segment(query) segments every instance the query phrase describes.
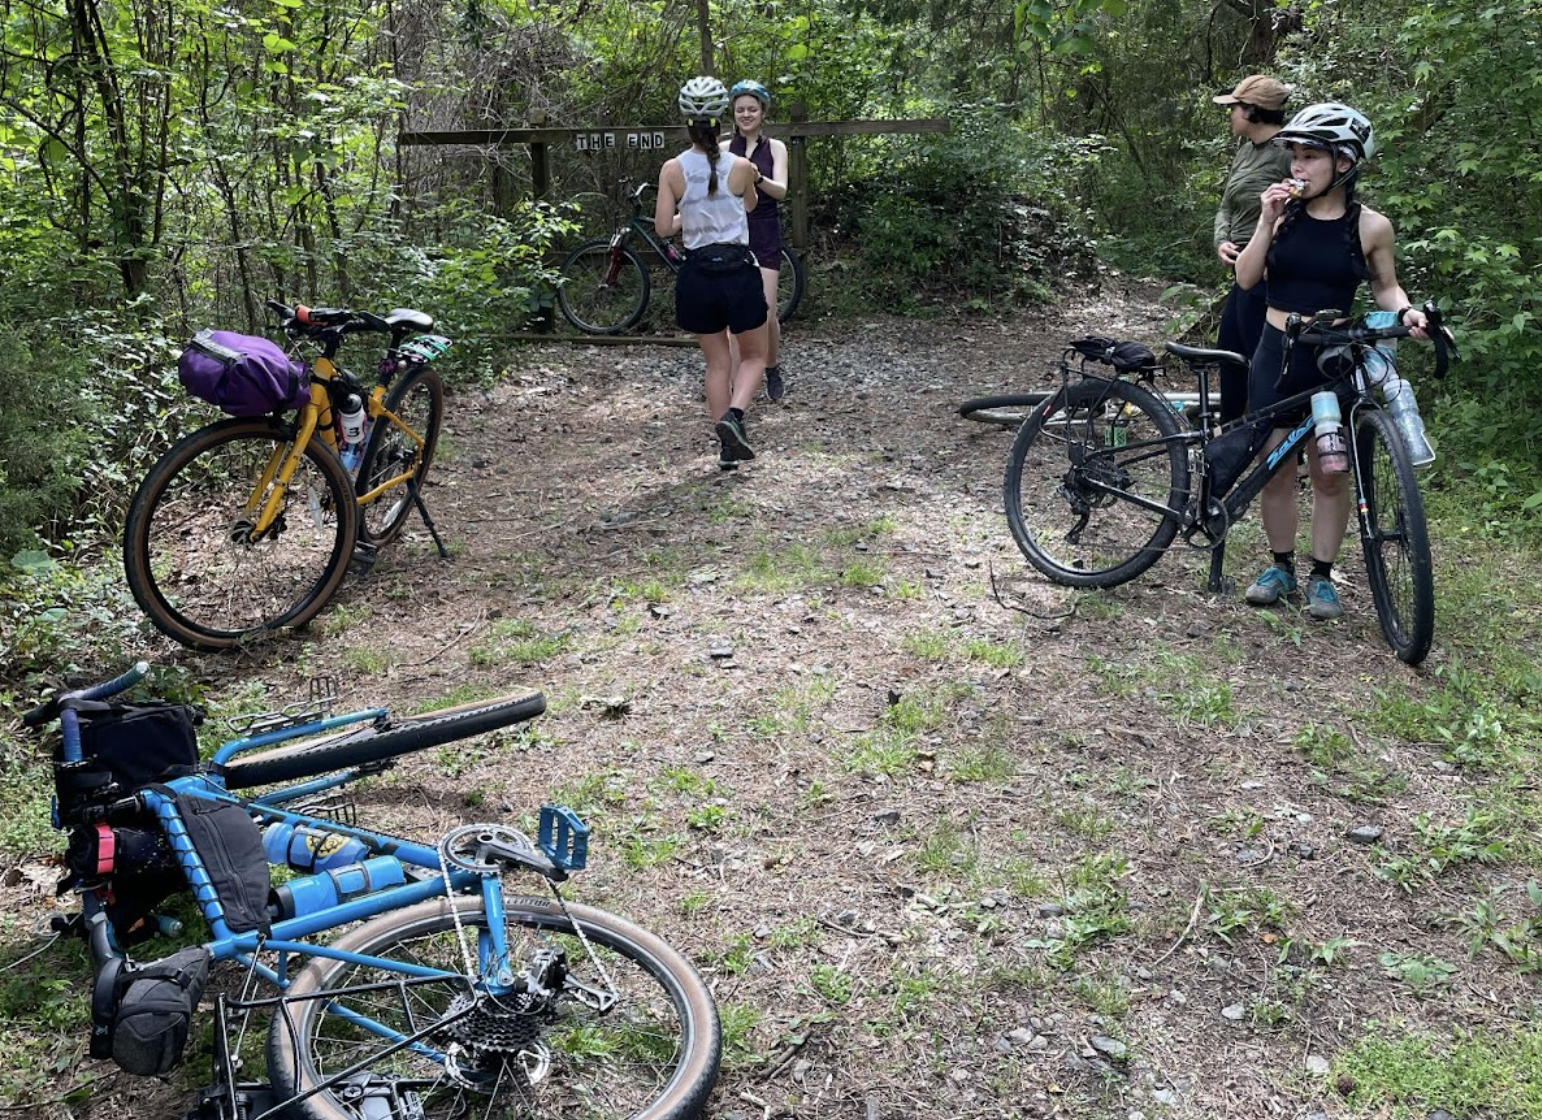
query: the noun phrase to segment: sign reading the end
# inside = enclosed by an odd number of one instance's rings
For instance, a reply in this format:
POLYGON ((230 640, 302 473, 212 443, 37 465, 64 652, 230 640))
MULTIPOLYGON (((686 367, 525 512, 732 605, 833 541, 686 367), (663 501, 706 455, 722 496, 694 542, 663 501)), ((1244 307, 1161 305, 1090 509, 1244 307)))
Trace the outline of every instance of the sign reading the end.
POLYGON ((666 137, 664 132, 599 132, 581 132, 575 135, 575 146, 578 151, 598 151, 624 147, 630 150, 662 150, 666 145, 666 137))

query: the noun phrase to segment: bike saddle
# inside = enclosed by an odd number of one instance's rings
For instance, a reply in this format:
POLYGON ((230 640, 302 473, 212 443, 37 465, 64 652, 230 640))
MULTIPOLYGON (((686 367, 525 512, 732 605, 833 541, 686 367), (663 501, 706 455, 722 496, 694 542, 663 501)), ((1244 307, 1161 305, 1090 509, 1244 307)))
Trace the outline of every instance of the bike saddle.
POLYGON ((1244 366, 1249 364, 1249 359, 1237 353, 1225 350, 1191 347, 1167 340, 1164 345, 1167 352, 1188 362, 1230 363, 1244 366))

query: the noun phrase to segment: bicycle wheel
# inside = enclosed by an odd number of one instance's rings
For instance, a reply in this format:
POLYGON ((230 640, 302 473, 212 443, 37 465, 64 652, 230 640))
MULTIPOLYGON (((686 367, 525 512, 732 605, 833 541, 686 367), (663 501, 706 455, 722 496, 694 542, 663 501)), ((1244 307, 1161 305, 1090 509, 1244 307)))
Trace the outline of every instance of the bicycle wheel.
POLYGON ((777 297, 777 318, 780 323, 786 323, 794 314, 803 296, 805 287, 805 275, 801 258, 789 247, 784 244, 780 252, 780 258, 777 297))
POLYGON ((272 526, 260 536, 253 536, 254 494, 264 501, 273 494, 272 476, 293 445, 289 429, 268 419, 233 419, 214 423, 180 440, 158 461, 138 488, 128 512, 124 545, 125 572, 133 596, 160 632, 193 649, 216 650, 234 647, 272 630, 303 625, 322 608, 342 580, 357 532, 357 507, 348 473, 331 450, 314 439, 308 446, 282 499, 282 508, 272 526))
POLYGON ((374 920, 340 937, 331 948, 451 972, 449 980, 360 991, 356 986, 403 980, 403 973, 344 960, 317 958, 298 973, 288 991, 290 1017, 274 1015, 268 1039, 269 1074, 280 1099, 291 1098, 340 1072, 357 1067, 344 1090, 328 1089, 292 1104, 292 1114, 314 1120, 367 1120, 376 1116, 440 1118, 604 1118, 608 1120, 686 1120, 699 1115, 716 1080, 721 1058, 720 1026, 711 995, 691 963, 660 938, 607 912, 569 903, 567 916, 552 899, 504 896, 504 915, 511 955, 505 966, 519 970, 537 950, 562 952, 570 980, 555 992, 490 999, 470 1008, 456 915, 473 945, 487 921, 483 899, 432 900, 374 920), (446 1019, 449 1012, 457 1019, 429 1032, 421 1045, 382 1055, 388 1044, 373 1027, 411 1035, 446 1019), (620 996, 609 1010, 600 1014, 571 995, 577 983, 620 996), (574 926, 587 938, 603 968, 597 970, 574 926))
POLYGON ((1362 413, 1356 431, 1356 464, 1359 488, 1364 500, 1359 516, 1368 582, 1385 637, 1399 659, 1413 666, 1423 662, 1433 640, 1435 604, 1431 555, 1426 522, 1414 467, 1389 415, 1378 408, 1362 413))
POLYGON ((395 757, 477 735, 534 718, 544 712, 545 700, 543 693, 533 690, 414 716, 390 718, 383 726, 371 726, 322 739, 294 743, 233 760, 225 769, 225 786, 232 790, 301 779, 395 757))
POLYGON ((967 420, 1014 428, 1020 425, 1029 410, 1042 403, 1052 395, 1052 390, 1026 393, 994 395, 966 400, 958 409, 959 415, 967 420))
POLYGON ((560 266, 563 282, 557 292, 558 305, 567 321, 581 332, 592 334, 615 334, 630 328, 640 320, 646 309, 651 288, 648 272, 637 255, 625 246, 613 250, 609 240, 596 240, 581 245, 571 252, 560 266))
MULTIPOLYGON (((383 418, 374 422, 359 466, 356 489, 359 496, 410 470, 420 489, 434 456, 444 411, 444 388, 437 372, 425 366, 392 387, 384 401, 384 406, 424 440, 421 448, 407 432, 383 418)), ((391 542, 400 534, 414 505, 405 483, 371 503, 360 507, 359 530, 361 539, 378 546, 391 542)))
POLYGON ((1129 382, 1092 379, 1070 386, 1034 411, 1019 429, 1010 454, 1003 488, 1008 522, 1018 546, 1037 569, 1056 582, 1074 587, 1111 587, 1133 578, 1156 562, 1173 539, 1188 499, 1189 465, 1185 443, 1172 437, 1180 432, 1176 412, 1143 387, 1129 382))

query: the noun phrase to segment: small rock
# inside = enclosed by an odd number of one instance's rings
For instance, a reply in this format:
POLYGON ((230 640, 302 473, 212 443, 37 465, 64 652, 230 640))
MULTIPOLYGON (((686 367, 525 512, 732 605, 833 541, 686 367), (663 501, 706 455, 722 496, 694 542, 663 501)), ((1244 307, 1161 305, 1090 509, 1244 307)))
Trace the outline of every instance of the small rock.
POLYGON ((1437 1109, 1428 1115, 1427 1120, 1454 1120, 1452 1114, 1443 1109, 1437 1109))
POLYGON ((1209 633, 1213 628, 1211 623, 1207 621, 1198 619, 1191 622, 1186 630, 1186 636, 1192 638, 1197 638, 1209 633))
POLYGON ((793 1080, 798 1083, 802 1084, 813 1064, 807 1059, 799 1059, 794 1065, 792 1071, 793 1080))
POLYGON ((1241 783, 1240 789, 1245 790, 1255 790, 1263 787, 1263 782, 1256 780, 1248 780, 1241 783))
POLYGON ((898 824, 901 818, 900 810, 896 808, 890 808, 875 813, 872 818, 875 822, 881 825, 892 826, 898 824))
POLYGON ((1127 1045, 1121 1041, 1107 1036, 1095 1035, 1089 1039, 1089 1043, 1094 1050, 1113 1061, 1118 1062, 1122 1061, 1127 1057, 1128 1051, 1127 1045))
POLYGON ((715 759, 715 753, 709 750, 696 753, 693 759, 696 764, 704 764, 709 763, 715 759))
POLYGON ((1383 831, 1381 827, 1373 825, 1362 825, 1346 833, 1346 837, 1353 843, 1364 845, 1374 844, 1382 837, 1383 831))
POLYGON ((1171 1089, 1167 1088, 1153 1090, 1151 1093, 1152 1100, 1159 1104, 1169 1107, 1175 1106, 1180 1102, 1178 1094, 1171 1089))
POLYGON ((1308 1072, 1316 1076, 1325 1076, 1330 1070, 1330 1064, 1328 1060, 1320 1055, 1308 1055, 1305 1061, 1305 1067, 1308 1072))
POLYGON ((1292 841, 1287 846, 1287 851, 1303 860, 1309 860, 1316 859, 1318 855, 1317 849, 1309 843, 1298 841, 1292 841))
POLYGON ((1241 1021, 1245 1015, 1245 1007, 1240 1003, 1236 1003, 1223 1008, 1222 1013, 1223 1017, 1232 1021, 1241 1021))
POLYGON ((1174 989, 1169 992, 1169 997, 1172 1001, 1181 1006, 1186 1005, 1187 1001, 1187 996, 1181 990, 1174 989))
POLYGON ((1036 916, 1042 918, 1058 917, 1064 913, 1062 905, 1055 903, 1041 903, 1036 907, 1035 912, 1036 916))
POLYGON ((858 915, 855 910, 848 909, 842 911, 834 917, 835 924, 845 927, 851 927, 857 922, 858 915))
POLYGON ((727 644, 720 644, 712 646, 709 652, 709 657, 716 659, 725 659, 732 658, 734 653, 733 645, 727 644))
POLYGON ((1009 1042, 1027 1046, 1038 1036, 1035 1031, 1027 1028, 1015 1028, 1004 1036, 1009 1042))

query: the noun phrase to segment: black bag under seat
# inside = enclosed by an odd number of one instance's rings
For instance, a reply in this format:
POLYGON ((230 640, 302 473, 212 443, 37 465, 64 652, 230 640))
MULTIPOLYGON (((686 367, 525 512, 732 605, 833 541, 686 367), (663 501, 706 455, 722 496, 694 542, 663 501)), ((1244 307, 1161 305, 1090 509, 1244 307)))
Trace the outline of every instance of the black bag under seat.
POLYGON ((124 797, 153 783, 196 771, 199 761, 196 727, 203 715, 197 708, 159 701, 115 704, 86 701, 69 701, 80 717, 82 761, 73 764, 56 758, 55 775, 61 821, 74 823, 82 807, 124 797))
POLYGON ((258 825, 243 805, 232 801, 212 801, 185 793, 175 793, 167 787, 159 787, 162 792, 174 797, 178 813, 187 829, 191 841, 211 881, 230 931, 236 934, 257 931, 267 936, 271 929, 271 917, 267 904, 271 887, 269 866, 258 825))
POLYGON ((1119 341, 1103 336, 1089 336, 1069 342, 1069 347, 1083 356, 1113 366, 1122 373, 1130 373, 1138 370, 1155 369, 1158 363, 1152 350, 1144 344, 1131 341, 1119 341))
POLYGON ((90 1049, 91 1057, 111 1057, 124 1071, 141 1076, 164 1075, 180 1064, 196 1012, 207 983, 212 958, 208 948, 195 945, 160 960, 139 965, 113 961, 98 975, 93 996, 93 1030, 90 1049))

